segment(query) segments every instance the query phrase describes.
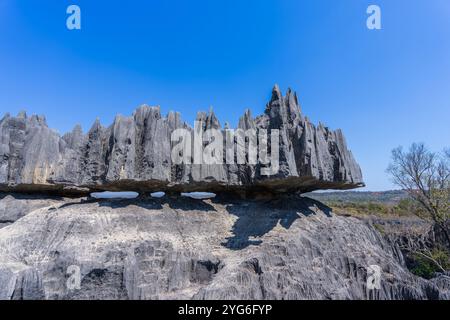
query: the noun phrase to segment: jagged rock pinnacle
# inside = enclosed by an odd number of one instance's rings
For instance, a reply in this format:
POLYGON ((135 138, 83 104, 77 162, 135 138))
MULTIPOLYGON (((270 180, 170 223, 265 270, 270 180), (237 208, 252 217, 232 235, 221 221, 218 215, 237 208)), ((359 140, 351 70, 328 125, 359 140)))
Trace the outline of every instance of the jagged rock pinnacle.
MULTIPOLYGON (((256 192, 263 189, 273 192, 303 192, 321 189, 352 189, 363 185, 361 170, 348 149, 341 130, 332 131, 320 124, 317 128, 301 115, 296 94, 289 88, 284 98, 279 87, 275 85, 264 115, 253 118, 249 109, 240 117, 238 128, 245 130, 279 129, 279 170, 277 174, 266 176, 261 174, 261 166, 252 164, 231 165, 227 164, 192 164, 175 165, 171 158, 171 135, 174 130, 183 128, 193 132, 192 128, 182 121, 179 113, 170 112, 165 118, 161 116, 160 107, 140 106, 131 117, 117 116, 110 127, 103 127, 98 117, 86 135, 79 126, 61 137, 48 127, 43 116, 27 117, 24 111, 16 117, 5 116, 0 122, 0 191, 53 192, 64 194, 81 190, 85 192, 104 190, 118 191, 122 190, 143 192, 152 191, 195 191, 202 190, 217 191, 256 192)), ((197 112, 197 120, 202 122, 201 130, 221 129, 220 122, 211 108, 209 112, 197 112)))

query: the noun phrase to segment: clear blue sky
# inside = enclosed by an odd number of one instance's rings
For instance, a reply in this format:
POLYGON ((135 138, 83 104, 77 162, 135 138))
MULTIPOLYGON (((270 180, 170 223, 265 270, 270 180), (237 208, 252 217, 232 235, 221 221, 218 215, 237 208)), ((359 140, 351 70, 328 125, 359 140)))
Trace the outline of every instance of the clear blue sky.
POLYGON ((385 171, 392 148, 421 140, 437 151, 450 144, 450 1, 446 0, 338 0, 293 0, 289 1, 275 0, 184 0, 132 1, 52 0, 30 1, 0 0, 0 113, 10 112, 14 114, 24 108, 30 113, 46 114, 49 126, 66 133, 78 122, 87 130, 97 116, 107 126, 118 112, 129 116, 139 104, 161 105, 164 114, 172 109, 181 112, 185 120, 192 122, 196 111, 208 109, 211 104, 221 120, 235 124, 245 108, 251 108, 254 114, 262 113, 274 83, 278 83, 284 92, 289 86, 297 91, 304 112, 316 123, 320 120, 332 128, 342 128, 352 151, 362 167, 368 190, 380 190, 392 188, 385 171), (369 4, 378 4, 382 10, 382 31, 369 31, 366 27, 366 9, 369 4), (80 5, 82 12, 82 31, 66 30, 66 7, 71 4, 80 5))

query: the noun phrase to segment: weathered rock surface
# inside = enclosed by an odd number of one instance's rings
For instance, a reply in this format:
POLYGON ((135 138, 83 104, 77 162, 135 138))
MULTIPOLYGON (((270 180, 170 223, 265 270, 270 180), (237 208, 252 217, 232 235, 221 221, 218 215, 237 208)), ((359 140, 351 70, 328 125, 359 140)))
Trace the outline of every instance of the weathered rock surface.
MULTIPOLYGON (((177 165, 172 162, 171 151, 175 143, 170 140, 174 129, 185 128, 194 134, 194 130, 183 122, 178 113, 171 112, 165 117, 161 116, 159 107, 143 106, 137 109, 131 117, 117 116, 113 124, 106 129, 97 120, 86 135, 78 125, 70 132, 61 137, 55 132, 48 128, 44 117, 37 116, 27 117, 24 112, 13 118, 7 114, 0 122, 0 191, 13 192, 49 192, 78 195, 100 190, 119 191, 196 191, 200 190, 219 191, 259 192, 264 189, 271 192, 299 191, 304 192, 319 189, 352 189, 363 185, 361 170, 348 149, 341 130, 332 131, 321 124, 316 127, 301 114, 296 94, 289 89, 285 97, 281 96, 280 89, 276 85, 264 114, 253 119, 248 110, 239 121, 239 128, 245 130, 280 129, 279 172, 271 176, 261 175, 262 164, 191 164, 177 165)), ((209 113, 198 113, 197 120, 202 121, 201 134, 210 128, 222 128, 213 111, 209 113)), ((233 148, 239 143, 236 139, 233 148)))
POLYGON ((305 198, 292 196, 268 201, 253 201, 224 198, 203 201, 184 198, 165 197, 160 199, 110 201, 73 200, 57 204, 50 202, 48 206, 33 210, 9 226, 0 229, 0 299, 368 299, 450 299, 450 277, 443 275, 431 281, 415 277, 405 267, 400 251, 391 245, 369 224, 356 218, 337 216, 321 203, 305 198), (381 267, 381 290, 366 291, 367 267, 375 264, 381 267), (77 289, 66 285, 72 278, 67 272, 70 266, 79 266, 81 273, 81 287, 77 289))
POLYGON ((16 221, 30 212, 43 207, 47 207, 52 204, 56 205, 65 203, 66 199, 57 197, 51 197, 44 195, 35 194, 31 195, 21 194, 10 194, 0 193, 0 228, 1 228, 15 222, 16 221))

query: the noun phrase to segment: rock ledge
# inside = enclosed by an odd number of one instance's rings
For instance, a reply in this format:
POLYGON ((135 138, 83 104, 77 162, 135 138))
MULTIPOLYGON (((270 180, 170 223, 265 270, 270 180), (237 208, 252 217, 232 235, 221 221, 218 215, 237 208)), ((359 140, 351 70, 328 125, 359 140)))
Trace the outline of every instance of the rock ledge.
MULTIPOLYGON (((238 129, 255 131, 279 129, 279 170, 275 175, 267 176, 262 174, 263 164, 174 164, 170 154, 175 143, 171 141, 171 134, 177 129, 185 129, 194 135, 194 130, 182 121, 179 113, 172 112, 162 118, 159 107, 140 106, 131 117, 117 116, 113 124, 105 129, 97 119, 88 133, 84 134, 80 126, 76 126, 71 132, 61 136, 49 128, 44 117, 34 115, 29 117, 23 112, 15 117, 6 114, 0 121, 0 191, 33 193, 42 192, 70 195, 84 195, 94 191, 135 191, 142 192, 155 191, 178 192, 202 191, 221 192, 235 192, 243 194, 254 194, 288 192, 306 192, 321 189, 350 189, 364 186, 359 166, 348 149, 341 130, 333 131, 321 124, 316 127, 301 113, 296 94, 289 89, 284 97, 276 85, 263 115, 253 118, 248 110, 240 119, 238 129)), ((199 112, 196 119, 202 123, 201 130, 218 129, 225 132, 212 110, 208 113, 199 112)), ((233 140, 235 149, 239 141, 233 140)))

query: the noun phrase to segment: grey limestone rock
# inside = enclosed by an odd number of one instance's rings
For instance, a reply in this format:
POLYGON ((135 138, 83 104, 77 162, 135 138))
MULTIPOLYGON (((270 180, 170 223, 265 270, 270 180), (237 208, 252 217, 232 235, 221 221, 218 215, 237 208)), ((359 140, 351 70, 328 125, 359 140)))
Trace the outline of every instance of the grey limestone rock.
POLYGON ((26 194, 12 194, 0 193, 0 228, 1 228, 13 223, 27 214, 33 211, 43 207, 47 207, 51 205, 56 205, 60 204, 65 203, 66 199, 59 197, 53 197, 45 195, 39 194, 28 195, 26 194))
MULTIPOLYGON (((203 125, 195 130, 182 121, 178 113, 170 112, 165 118, 161 115, 159 107, 141 106, 129 117, 118 115, 110 127, 103 127, 98 118, 86 135, 78 125, 70 133, 60 136, 48 127, 44 117, 38 116, 27 117, 24 112, 15 117, 6 114, 0 122, 0 191, 11 192, 51 192, 70 195, 84 195, 94 191, 169 191, 182 192, 205 190, 250 193, 263 190, 274 193, 291 192, 305 192, 320 189, 349 189, 363 186, 362 174, 359 166, 348 149, 341 130, 333 131, 321 124, 315 126, 301 113, 296 94, 289 89, 284 97, 276 85, 264 114, 255 118, 247 110, 240 120, 238 128, 244 130, 279 130, 279 170, 272 175, 263 175, 261 163, 241 163, 232 157, 233 163, 206 164, 201 163, 174 164, 170 153, 176 142, 170 139, 175 129, 186 128, 193 138, 196 134, 208 142, 205 131, 213 128, 227 134, 211 109, 208 113, 198 112, 197 119, 203 125)), ((226 150, 234 150, 237 144, 248 147, 249 142, 233 138, 231 145, 223 144, 223 160, 228 156, 226 150)), ((248 150, 242 157, 248 157, 248 150)), ((212 141, 201 144, 208 145, 212 141)))
POLYGON ((78 201, 73 200, 34 209, 12 224, 0 229, 0 299, 450 299, 450 278, 446 274, 429 281, 412 275, 405 266, 400 251, 383 237, 370 223, 351 217, 336 216, 324 205, 308 198, 293 196, 269 200, 241 200, 234 198, 220 198, 204 201, 166 196, 160 199, 107 200, 97 201, 82 199, 78 201), (381 287, 375 290, 367 290, 367 267, 377 264, 381 269, 381 287), (68 285, 74 265, 80 272, 80 288, 68 285))

